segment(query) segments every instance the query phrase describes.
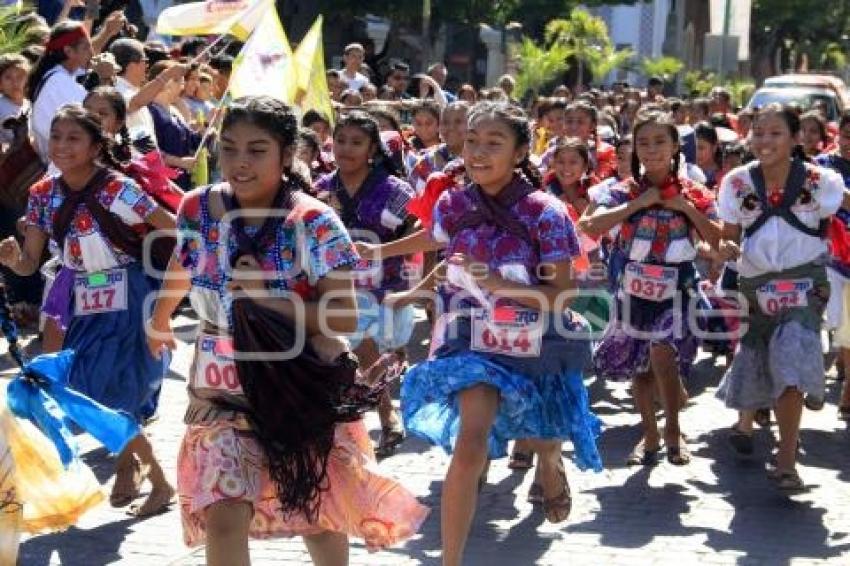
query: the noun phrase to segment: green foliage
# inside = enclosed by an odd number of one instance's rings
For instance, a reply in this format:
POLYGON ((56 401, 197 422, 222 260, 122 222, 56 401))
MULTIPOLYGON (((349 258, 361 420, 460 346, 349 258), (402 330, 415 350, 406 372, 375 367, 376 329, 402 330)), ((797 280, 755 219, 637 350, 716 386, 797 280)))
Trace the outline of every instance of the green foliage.
POLYGON ((632 63, 634 56, 634 51, 628 48, 620 50, 616 50, 609 46, 597 52, 590 53, 590 57, 587 62, 588 67, 597 82, 601 81, 611 71, 628 67, 632 63))
POLYGON ((0 54, 14 53, 18 53, 30 43, 26 27, 21 25, 18 19, 19 13, 18 8, 14 6, 0 6, 0 54))
POLYGON ((749 79, 734 79, 724 84, 723 86, 730 91, 733 105, 742 106, 747 102, 754 92, 756 88, 755 83, 749 79))
POLYGON ((668 82, 684 68, 684 62, 675 57, 669 56, 663 56, 656 58, 643 58, 640 64, 641 71, 645 76, 650 77, 657 76, 668 82))
POLYGON ((568 19, 559 19, 550 21, 546 26, 544 37, 546 42, 552 45, 563 44, 569 46, 570 56, 576 60, 578 69, 577 84, 584 84, 584 68, 589 69, 597 81, 613 69, 621 67, 629 63, 633 55, 632 50, 615 50, 610 38, 607 26, 601 18, 595 17, 585 10, 576 8, 571 12, 568 19))
POLYGON ((828 42, 823 46, 818 63, 820 68, 838 71, 843 70, 848 64, 848 58, 844 50, 840 44, 836 42, 828 42))
POLYGON ((790 50, 808 54, 811 67, 825 67, 836 70, 846 65, 847 35, 850 30, 850 2, 829 0, 753 0, 751 19, 753 23, 750 44, 756 59, 761 59, 771 63, 780 48, 785 54, 790 50))
POLYGON ((567 60, 571 50, 565 45, 556 43, 547 48, 537 44, 531 39, 524 36, 515 54, 519 61, 519 71, 517 75, 517 92, 524 93, 530 90, 537 92, 545 85, 551 82, 566 71, 569 67, 567 60))
POLYGON ((755 90, 756 86, 752 80, 748 79, 733 79, 720 84, 718 77, 714 72, 698 71, 690 71, 685 73, 683 80, 685 90, 684 94, 693 97, 703 97, 708 95, 714 86, 722 86, 730 92, 733 105, 743 106, 749 99, 755 90))

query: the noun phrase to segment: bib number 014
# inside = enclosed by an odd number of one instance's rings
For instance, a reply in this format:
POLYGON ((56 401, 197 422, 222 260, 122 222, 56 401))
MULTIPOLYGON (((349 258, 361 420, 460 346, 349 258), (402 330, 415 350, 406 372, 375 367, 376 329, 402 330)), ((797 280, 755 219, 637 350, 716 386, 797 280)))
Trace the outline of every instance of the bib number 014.
POLYGON ((472 315, 472 334, 471 349, 475 351, 519 357, 539 357, 542 344, 542 330, 540 326, 540 313, 534 310, 508 307, 478 311, 472 315))

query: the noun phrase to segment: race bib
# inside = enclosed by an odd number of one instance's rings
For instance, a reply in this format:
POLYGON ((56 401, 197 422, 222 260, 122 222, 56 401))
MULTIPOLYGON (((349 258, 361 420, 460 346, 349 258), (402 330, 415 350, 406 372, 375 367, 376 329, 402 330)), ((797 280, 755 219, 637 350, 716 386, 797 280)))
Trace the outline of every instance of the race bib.
POLYGON ((757 289, 756 293, 759 306, 763 314, 774 315, 787 308, 798 308, 808 306, 807 297, 807 292, 813 288, 813 281, 810 277, 805 279, 783 280, 773 280, 757 289))
POLYGON ((486 309, 475 311, 472 317, 471 332, 471 349, 474 351, 518 357, 539 357, 541 350, 543 333, 540 320, 540 312, 530 309, 507 307, 500 307, 493 310, 486 309))
POLYGON ((76 275, 74 280, 75 316, 81 316, 127 310, 127 271, 123 269, 113 269, 88 274, 76 275))
POLYGON ((239 395, 243 394, 233 357, 234 348, 232 338, 201 334, 199 337, 195 371, 192 380, 192 386, 196 388, 212 389, 239 395))
POLYGON ((658 302, 669 300, 674 297, 677 289, 678 275, 678 268, 631 262, 626 265, 624 275, 624 289, 626 293, 638 298, 658 302))

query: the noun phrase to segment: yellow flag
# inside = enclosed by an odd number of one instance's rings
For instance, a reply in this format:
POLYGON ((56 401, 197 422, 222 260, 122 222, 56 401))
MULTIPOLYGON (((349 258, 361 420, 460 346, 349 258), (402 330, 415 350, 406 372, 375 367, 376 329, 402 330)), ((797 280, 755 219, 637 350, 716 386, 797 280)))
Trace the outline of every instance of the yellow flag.
POLYGON ((169 7, 162 11, 158 17, 156 31, 160 35, 180 36, 193 35, 217 35, 230 34, 245 42, 257 25, 271 3, 269 0, 209 0, 204 2, 190 2, 169 7))
POLYGON ((233 98, 252 95, 267 95, 292 105, 297 85, 293 75, 293 53, 273 3, 270 2, 259 23, 235 60, 229 89, 233 98))
POLYGON ((198 153, 196 163, 191 175, 191 181, 194 187, 204 186, 209 184, 209 152, 206 147, 202 147, 198 153))
POLYGON ((302 111, 315 110, 323 114, 333 123, 334 115, 330 94, 327 84, 323 50, 322 33, 323 18, 320 14, 299 45, 294 55, 294 63, 297 80, 297 87, 294 99, 302 111))

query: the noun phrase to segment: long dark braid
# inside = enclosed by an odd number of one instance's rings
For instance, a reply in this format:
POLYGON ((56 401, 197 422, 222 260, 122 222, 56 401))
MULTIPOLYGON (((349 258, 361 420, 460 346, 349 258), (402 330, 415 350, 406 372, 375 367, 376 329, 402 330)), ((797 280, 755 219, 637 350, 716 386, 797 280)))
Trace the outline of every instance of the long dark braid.
MULTIPOLYGON (((328 488, 328 464, 334 440, 335 426, 341 419, 336 407, 342 384, 353 375, 353 370, 319 362, 308 346, 299 356, 287 361, 236 359, 237 374, 249 406, 246 415, 267 462, 269 476, 275 485, 277 498, 285 515, 301 512, 311 523, 317 520, 322 493, 328 488)), ((296 333, 292 323, 276 312, 265 308, 248 298, 237 297, 233 303, 233 326, 234 344, 238 352, 285 351, 291 347, 296 333)), ((244 97, 233 102, 223 120, 222 133, 238 123, 247 123, 261 129, 278 141, 282 153, 296 143, 297 120, 291 108, 282 102, 268 97, 244 97)), ((287 165, 284 169, 287 180, 276 199, 284 209, 293 205, 291 190, 296 189, 309 190, 310 185, 287 165)), ((273 241, 276 230, 264 224, 254 239, 273 241)), ((241 244, 239 254, 244 255, 241 244)))

